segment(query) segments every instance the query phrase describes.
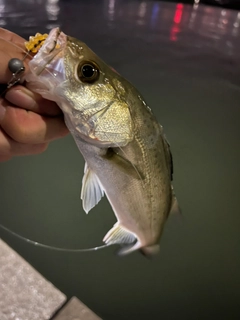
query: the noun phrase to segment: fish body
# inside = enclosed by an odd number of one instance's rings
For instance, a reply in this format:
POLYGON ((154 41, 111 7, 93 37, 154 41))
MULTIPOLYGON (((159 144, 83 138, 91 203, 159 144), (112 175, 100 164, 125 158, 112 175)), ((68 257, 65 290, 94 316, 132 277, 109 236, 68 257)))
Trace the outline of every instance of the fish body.
POLYGON ((172 159, 169 145, 163 133, 162 128, 138 91, 127 81, 106 64, 82 42, 66 35, 56 27, 51 32, 40 50, 29 64, 31 72, 25 77, 30 87, 47 99, 55 101, 63 111, 66 124, 86 162, 85 167, 81 195, 84 210, 87 212, 97 204, 105 193, 118 221, 102 240, 107 244, 113 244, 117 243, 126 244, 121 251, 122 255, 138 249, 147 255, 157 251, 164 225, 174 201, 171 182, 172 172, 172 159))

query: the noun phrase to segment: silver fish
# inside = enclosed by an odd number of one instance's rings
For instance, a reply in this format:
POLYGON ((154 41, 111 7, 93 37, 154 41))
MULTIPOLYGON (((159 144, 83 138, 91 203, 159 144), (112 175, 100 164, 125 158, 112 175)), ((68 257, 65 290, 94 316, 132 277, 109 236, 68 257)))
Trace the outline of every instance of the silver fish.
POLYGON ((171 183, 172 173, 172 158, 169 145, 164 135, 162 127, 158 123, 150 109, 138 91, 127 81, 106 64, 82 42, 66 35, 56 27, 50 33, 42 47, 29 64, 30 72, 26 77, 30 87, 47 99, 55 101, 63 111, 66 124, 86 162, 82 184, 81 196, 84 210, 88 213, 101 199, 106 194, 118 221, 102 240, 107 244, 124 244, 120 254, 126 254, 139 249, 145 254, 152 254, 158 251, 160 238, 167 218, 176 201, 171 183))

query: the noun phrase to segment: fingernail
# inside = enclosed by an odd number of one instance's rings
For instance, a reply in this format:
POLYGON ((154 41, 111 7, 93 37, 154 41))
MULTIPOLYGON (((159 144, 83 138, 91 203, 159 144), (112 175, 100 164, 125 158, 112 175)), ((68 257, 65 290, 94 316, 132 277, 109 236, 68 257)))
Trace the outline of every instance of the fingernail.
POLYGON ((17 106, 23 108, 30 110, 34 109, 36 105, 36 103, 32 96, 31 95, 32 93, 28 90, 26 88, 22 87, 21 89, 13 90, 15 89, 10 90, 6 93, 5 97, 8 101, 17 106))
POLYGON ((4 117, 6 112, 6 108, 1 105, 0 106, 0 123, 1 121, 4 117))

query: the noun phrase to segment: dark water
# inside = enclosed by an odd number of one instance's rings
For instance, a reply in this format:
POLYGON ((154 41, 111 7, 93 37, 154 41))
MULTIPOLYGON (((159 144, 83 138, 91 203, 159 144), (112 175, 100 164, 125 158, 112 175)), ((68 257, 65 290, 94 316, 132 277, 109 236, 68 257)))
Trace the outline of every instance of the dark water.
MULTIPOLYGON (((161 253, 153 260, 147 260, 137 252, 122 259, 115 255, 117 247, 111 247, 97 252, 83 253, 61 253, 39 248, 19 240, 0 229, 0 236, 69 297, 75 295, 105 320, 139 319, 240 319, 240 221, 239 198, 240 128, 240 12, 205 6, 195 6, 154 1, 92 0, 87 1, 29 0, 0 0, 0 25, 27 38, 37 32, 47 32, 55 26, 60 26, 64 32, 85 41, 95 52, 127 78, 141 91, 164 128, 172 147, 175 167, 174 187, 183 212, 183 219, 170 217, 161 240, 161 253)), ((0 165, 0 223, 29 238, 48 244, 67 247, 82 248, 100 245, 103 237, 115 222, 115 217, 105 198, 86 217, 79 198, 84 162, 71 137, 54 142, 45 153, 39 156, 16 158, 0 165)))

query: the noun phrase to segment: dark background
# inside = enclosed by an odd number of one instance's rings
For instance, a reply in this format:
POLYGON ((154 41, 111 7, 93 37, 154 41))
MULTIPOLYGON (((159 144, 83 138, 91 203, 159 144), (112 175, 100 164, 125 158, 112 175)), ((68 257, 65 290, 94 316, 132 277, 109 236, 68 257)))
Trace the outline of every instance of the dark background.
MULTIPOLYGON (((20 240, 0 229, 0 236, 69 297, 77 296, 105 320, 143 319, 239 319, 240 279, 240 249, 239 174, 240 152, 239 146, 240 90, 239 64, 240 60, 240 15, 238 11, 214 6, 156 1, 112 0, 99 1, 15 0, 1 0, 0 5, 0 25, 13 31, 26 38, 38 32, 48 32, 52 27, 60 26, 65 33, 83 40, 101 57, 121 74, 130 80, 141 92, 164 128, 172 148, 175 169, 174 185, 184 218, 173 216, 168 220, 161 242, 160 255, 149 261, 137 252, 123 258, 116 256, 117 245, 94 253, 63 253, 40 248, 20 240)), ((51 245, 70 248, 86 248, 102 244, 102 238, 116 221, 110 206, 105 198, 86 216, 83 211, 79 197, 84 164, 81 155, 70 136, 53 143, 43 155, 16 158, 0 165, 0 223, 28 238, 51 245)))

